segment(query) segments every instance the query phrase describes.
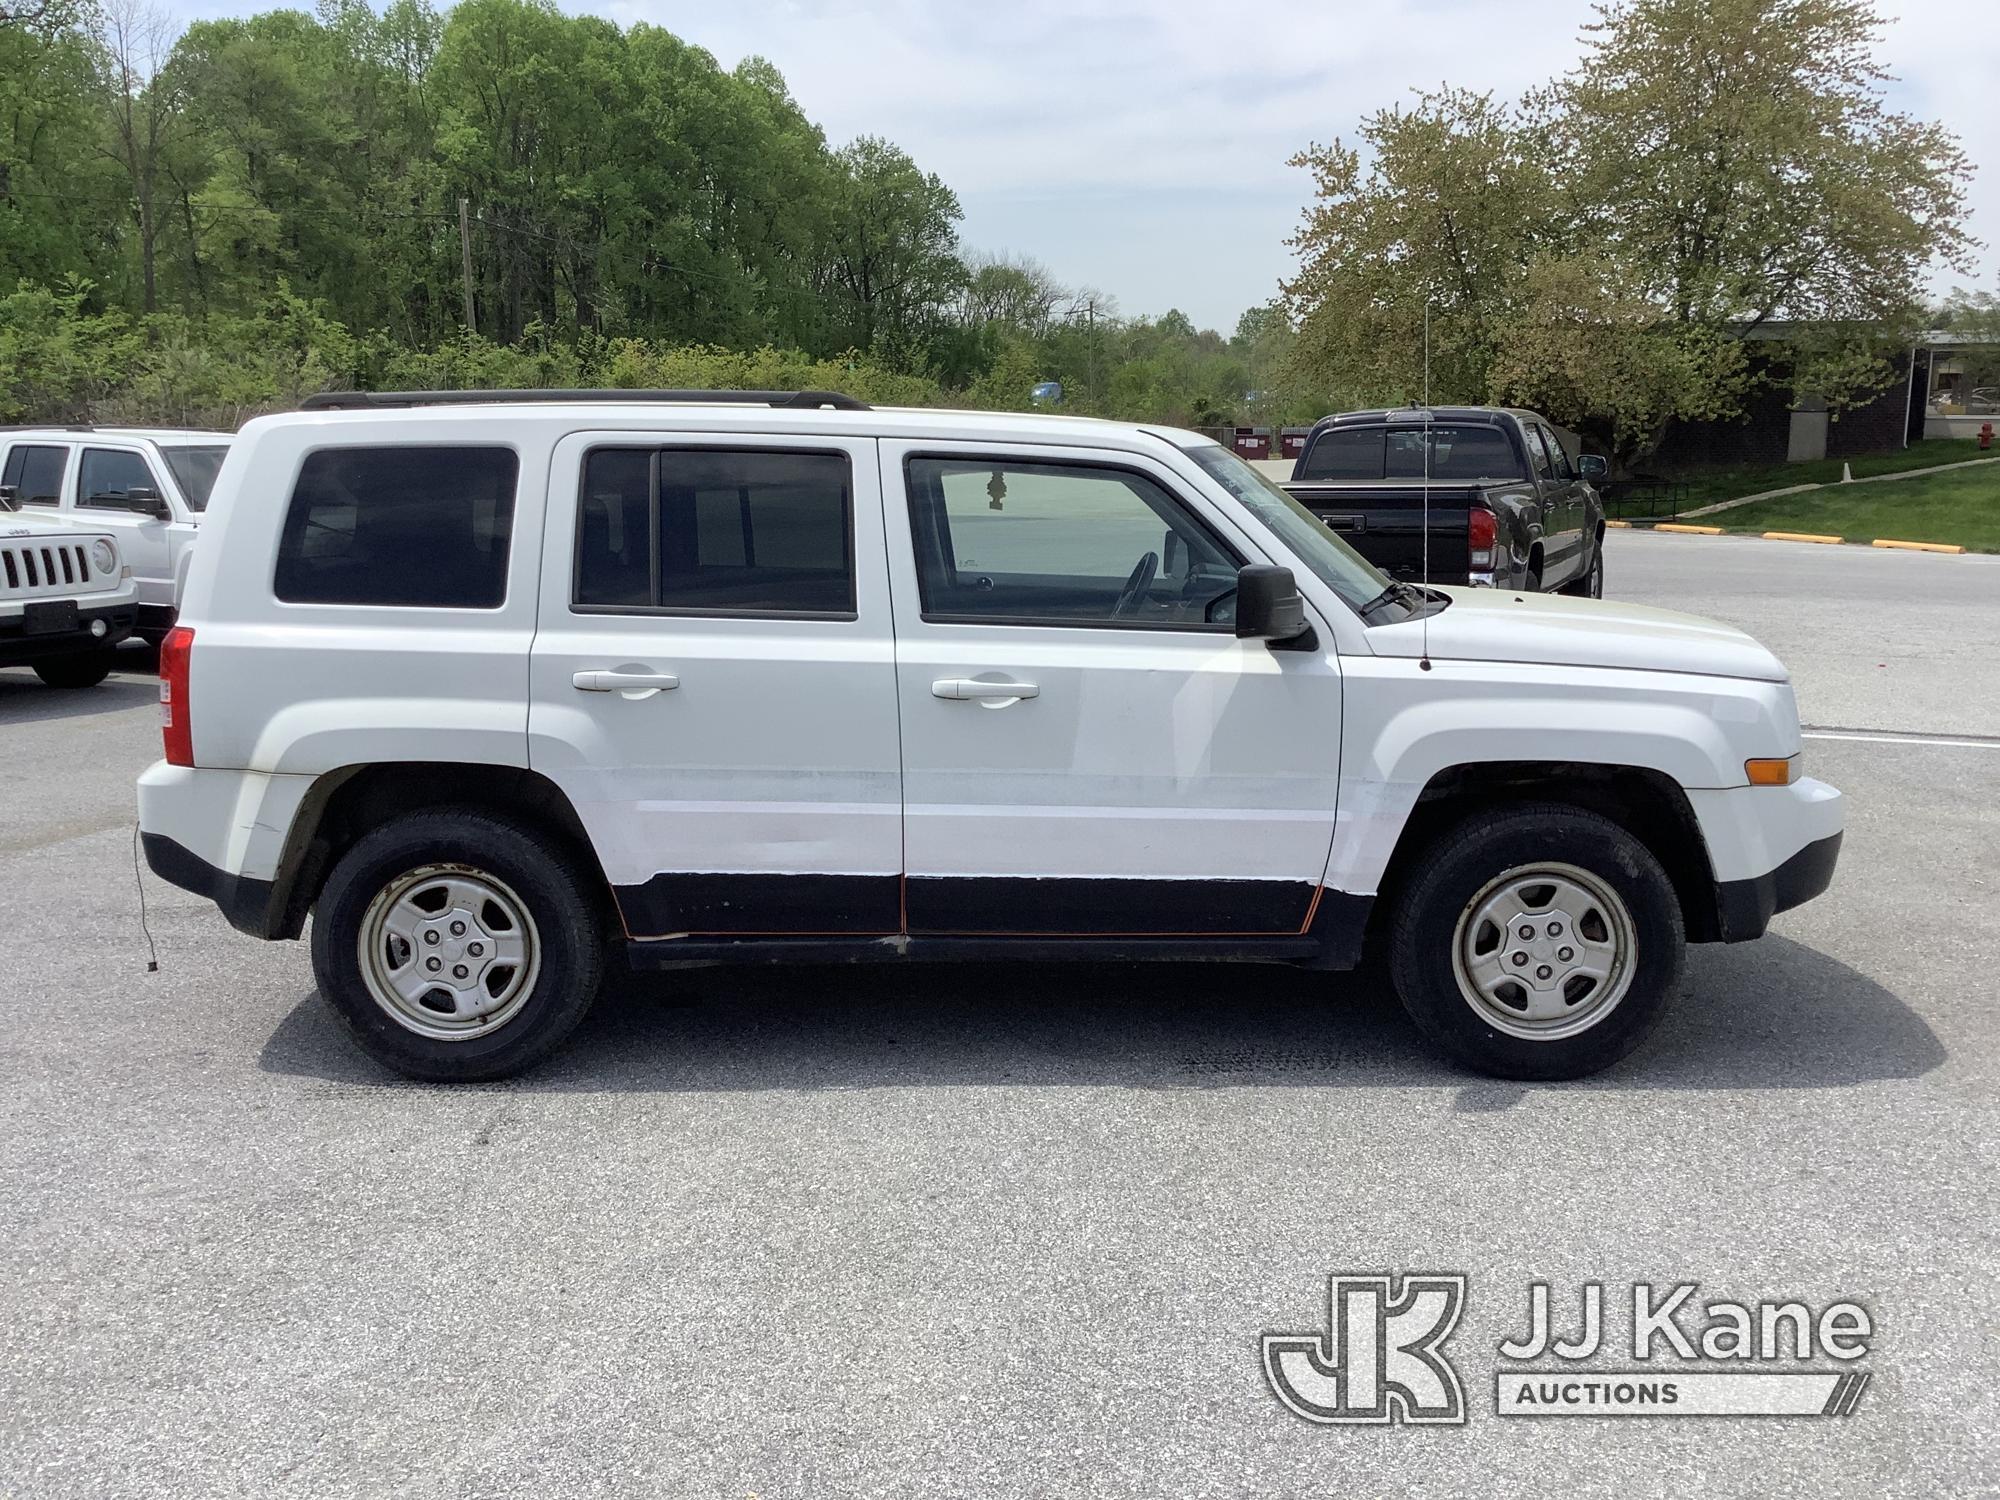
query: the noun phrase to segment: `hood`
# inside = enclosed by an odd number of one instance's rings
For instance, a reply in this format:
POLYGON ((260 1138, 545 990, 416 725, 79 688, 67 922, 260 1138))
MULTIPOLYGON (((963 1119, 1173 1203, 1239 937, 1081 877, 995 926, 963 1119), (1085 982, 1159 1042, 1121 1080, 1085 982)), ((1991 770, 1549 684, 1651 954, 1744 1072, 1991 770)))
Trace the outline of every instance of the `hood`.
POLYGON ((57 534, 70 538, 86 539, 111 536, 111 532, 72 524, 58 515, 50 515, 30 510, 16 511, 0 510, 0 539, 57 534))
MULTIPOLYGON (((1428 650, 1433 659, 1523 663, 1664 671, 1778 682, 1790 680, 1778 658, 1745 632, 1710 619, 1620 602, 1500 590, 1451 587, 1439 589, 1452 603, 1428 618, 1428 650)), ((1423 622, 1415 619, 1370 629, 1367 636, 1375 654, 1415 658, 1424 650, 1423 622)))

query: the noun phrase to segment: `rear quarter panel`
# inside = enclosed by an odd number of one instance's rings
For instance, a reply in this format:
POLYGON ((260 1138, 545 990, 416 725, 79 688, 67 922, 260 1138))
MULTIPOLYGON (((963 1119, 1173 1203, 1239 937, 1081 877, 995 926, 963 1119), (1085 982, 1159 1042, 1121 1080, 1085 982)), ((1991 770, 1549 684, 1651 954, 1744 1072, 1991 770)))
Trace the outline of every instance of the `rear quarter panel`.
POLYGON ((317 773, 364 762, 427 761, 526 766, 527 666, 534 628, 551 429, 526 422, 503 443, 517 453, 518 475, 504 603, 493 610, 282 603, 274 595, 278 541, 300 465, 337 430, 342 445, 494 446, 491 425, 456 436, 448 424, 407 425, 336 418, 315 422, 291 417, 281 425, 249 424, 223 464, 190 566, 180 622, 195 631, 189 693, 196 765, 278 773, 317 773))

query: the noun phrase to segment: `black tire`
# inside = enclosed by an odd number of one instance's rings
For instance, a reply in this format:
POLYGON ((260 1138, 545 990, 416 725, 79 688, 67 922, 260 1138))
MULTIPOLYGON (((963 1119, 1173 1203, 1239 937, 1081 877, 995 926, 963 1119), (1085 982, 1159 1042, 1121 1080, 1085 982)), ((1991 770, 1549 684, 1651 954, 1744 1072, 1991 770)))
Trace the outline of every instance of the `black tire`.
POLYGON ((1594 550, 1590 566, 1584 575, 1564 587, 1564 593, 1580 597, 1603 598, 1604 564, 1601 537, 1594 550))
POLYGON ((555 1051, 587 1013, 599 990, 604 961, 604 927, 584 876, 571 856, 543 835, 480 811, 447 809, 402 817, 365 835, 336 863, 315 908, 310 951, 319 988, 363 1051, 389 1069, 426 1082, 465 1082, 498 1079, 526 1069, 555 1051), (442 1038, 419 1034, 372 993, 360 952, 363 924, 377 895, 420 868, 459 865, 505 884, 533 924, 538 962, 518 1008, 496 1028, 479 1036, 442 1038))
POLYGON ((108 650, 50 658, 32 663, 32 670, 46 686, 62 689, 78 689, 96 686, 104 681, 114 666, 108 650))
POLYGON ((1597 1072, 1631 1053, 1656 1025, 1679 987, 1685 943, 1680 907, 1670 880, 1650 851, 1626 830, 1602 816, 1565 804, 1525 804, 1469 818, 1444 831, 1421 856, 1402 890, 1391 920, 1390 974, 1407 1013, 1431 1040, 1467 1067, 1492 1076, 1524 1080, 1570 1080, 1597 1072), (1552 865, 1569 866, 1592 877, 1619 899, 1630 922, 1631 950, 1619 972, 1630 972, 1622 997, 1611 998, 1598 1019, 1565 1036, 1531 1037, 1514 1034, 1490 1019, 1461 984, 1454 959, 1461 920, 1499 877, 1552 865))

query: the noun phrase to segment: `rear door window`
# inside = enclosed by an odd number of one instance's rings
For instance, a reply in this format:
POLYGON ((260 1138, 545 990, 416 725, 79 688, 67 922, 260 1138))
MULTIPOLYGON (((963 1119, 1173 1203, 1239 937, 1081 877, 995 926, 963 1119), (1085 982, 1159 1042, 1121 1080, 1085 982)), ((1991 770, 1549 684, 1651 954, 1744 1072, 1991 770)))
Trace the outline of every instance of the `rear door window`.
POLYGON ((275 581, 276 597, 286 603, 492 609, 504 604, 518 468, 515 452, 500 447, 359 447, 321 450, 307 455, 292 495, 281 534, 275 581))
POLYGON ((1537 430, 1548 452, 1554 476, 1564 481, 1572 480, 1575 476, 1567 452, 1558 436, 1547 428, 1538 426, 1537 430))
POLYGON ((652 611, 695 615, 856 617, 851 471, 847 454, 798 450, 604 448, 586 457, 580 496, 573 606, 580 610, 652 611))
POLYGON ((0 483, 14 488, 18 502, 23 505, 55 506, 59 504, 68 455, 66 447, 22 444, 13 447, 0 474, 0 483))

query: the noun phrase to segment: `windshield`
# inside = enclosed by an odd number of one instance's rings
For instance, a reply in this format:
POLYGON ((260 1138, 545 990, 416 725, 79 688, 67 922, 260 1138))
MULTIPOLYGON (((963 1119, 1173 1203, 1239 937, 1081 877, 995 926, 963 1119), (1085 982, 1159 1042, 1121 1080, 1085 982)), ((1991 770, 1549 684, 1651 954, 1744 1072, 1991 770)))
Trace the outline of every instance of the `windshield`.
POLYGON ((1376 600, 1390 584, 1390 579, 1329 530, 1310 510, 1234 453, 1212 442, 1184 448, 1196 464, 1220 483, 1274 533, 1311 572, 1357 611, 1376 600))
POLYGON ((203 446, 162 446, 161 450, 180 490, 190 508, 198 512, 205 510, 220 466, 228 451, 227 445, 203 446))

